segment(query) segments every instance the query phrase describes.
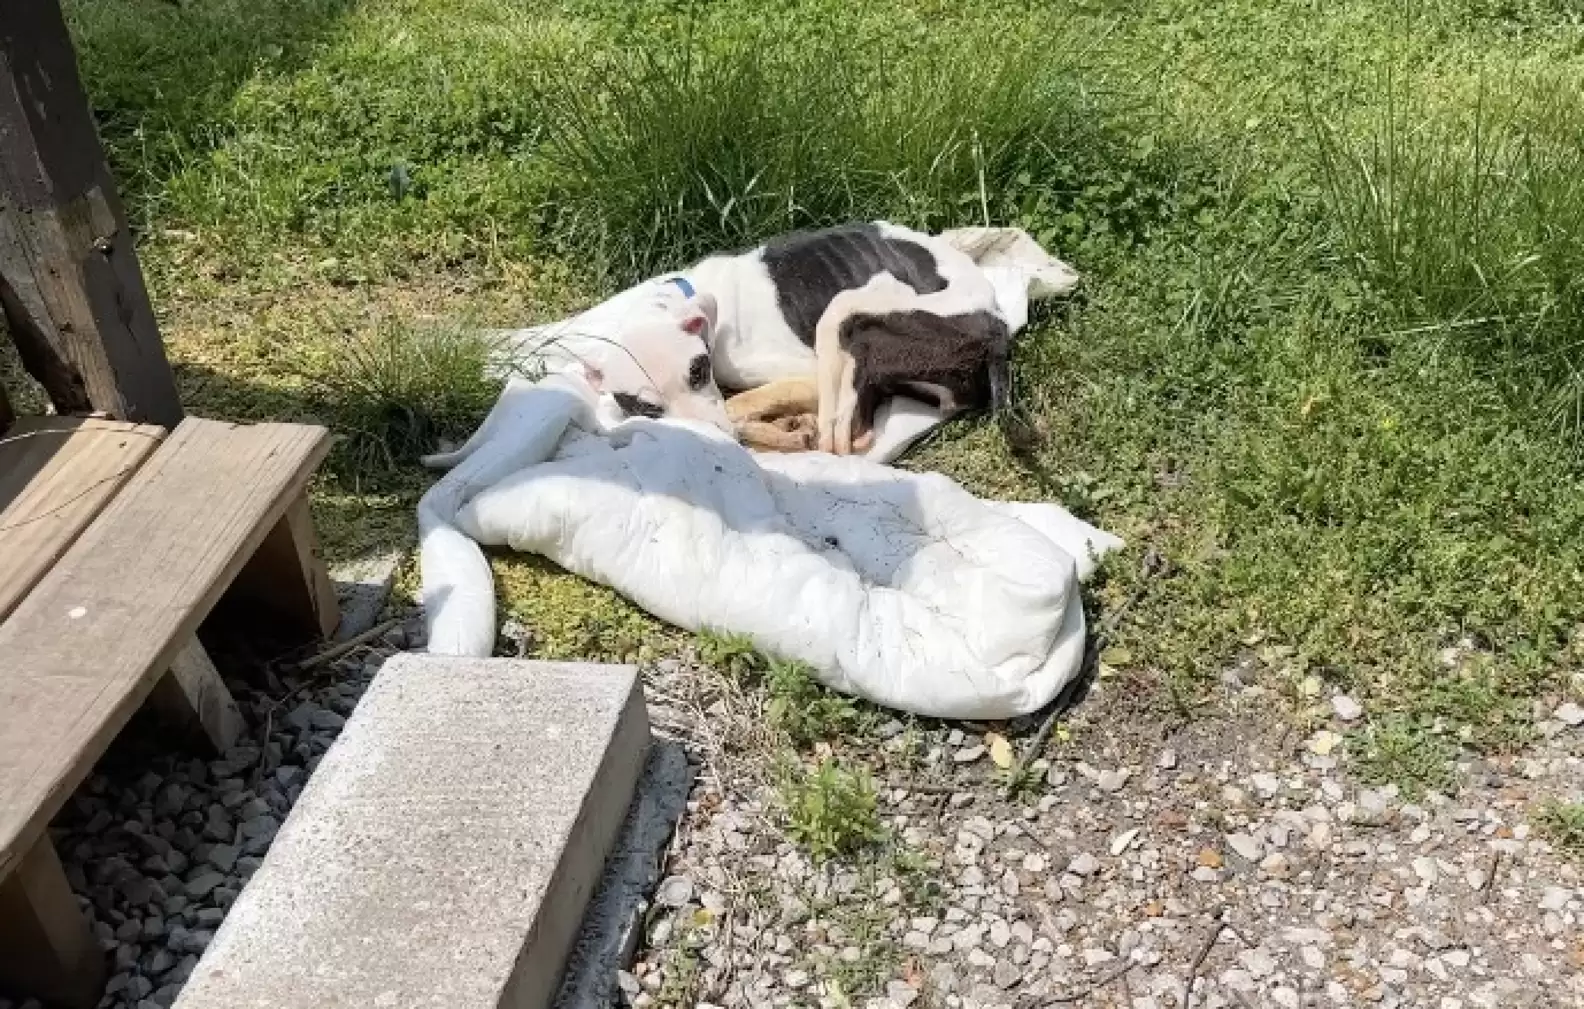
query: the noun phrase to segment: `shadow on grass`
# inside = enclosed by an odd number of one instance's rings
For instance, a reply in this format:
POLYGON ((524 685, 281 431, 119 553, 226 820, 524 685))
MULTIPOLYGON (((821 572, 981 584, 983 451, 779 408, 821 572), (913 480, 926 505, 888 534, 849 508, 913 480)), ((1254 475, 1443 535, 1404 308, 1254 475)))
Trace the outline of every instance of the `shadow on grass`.
POLYGON ((415 540, 415 505, 434 476, 418 465, 416 455, 393 457, 391 464, 369 465, 370 456, 355 449, 347 438, 347 430, 334 405, 315 388, 250 382, 205 366, 179 362, 175 367, 182 401, 189 415, 238 423, 280 422, 324 425, 337 440, 315 481, 312 501, 317 531, 331 563, 386 554, 393 549, 407 549, 415 540))

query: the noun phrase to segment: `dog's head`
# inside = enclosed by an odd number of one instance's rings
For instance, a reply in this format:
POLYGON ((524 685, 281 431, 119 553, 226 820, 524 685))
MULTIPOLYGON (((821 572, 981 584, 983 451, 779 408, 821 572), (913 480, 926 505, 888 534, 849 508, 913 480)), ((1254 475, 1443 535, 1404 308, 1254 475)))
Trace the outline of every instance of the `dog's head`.
POLYGON ((598 355, 597 363, 585 363, 585 373, 597 392, 610 397, 622 416, 671 417, 708 423, 730 433, 734 432, 711 368, 710 354, 718 307, 713 296, 703 293, 658 303, 653 311, 637 312, 621 322, 611 336, 611 342, 598 355))

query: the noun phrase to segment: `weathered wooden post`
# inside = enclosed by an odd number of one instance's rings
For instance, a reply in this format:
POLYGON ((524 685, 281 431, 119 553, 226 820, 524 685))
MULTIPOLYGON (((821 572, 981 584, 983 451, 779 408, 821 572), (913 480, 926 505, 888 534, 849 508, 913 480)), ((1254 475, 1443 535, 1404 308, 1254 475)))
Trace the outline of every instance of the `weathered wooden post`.
POLYGON ((59 412, 101 411, 120 418, 172 427, 183 417, 173 377, 157 328, 122 207, 82 88, 71 41, 57 0, 0 0, 0 304, 26 368, 44 386, 59 412))

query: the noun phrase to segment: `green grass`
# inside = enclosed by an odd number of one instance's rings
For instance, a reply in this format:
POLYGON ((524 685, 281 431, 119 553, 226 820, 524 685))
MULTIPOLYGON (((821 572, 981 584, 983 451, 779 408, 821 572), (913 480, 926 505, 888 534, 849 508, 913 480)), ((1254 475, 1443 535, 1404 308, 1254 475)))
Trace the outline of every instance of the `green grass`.
POLYGON ((875 721, 872 708, 848 696, 836 693, 820 685, 814 678, 811 670, 805 664, 772 658, 767 661, 766 677, 768 697, 766 712, 770 725, 787 736, 794 747, 807 747, 818 741, 868 735, 875 721))
POLYGON ((1551 802, 1539 808, 1533 818, 1536 826, 1556 847, 1576 859, 1584 862, 1584 802, 1551 802))
POLYGON ((679 652, 686 640, 685 636, 633 606, 611 589, 571 576, 540 556, 498 553, 492 559, 501 617, 518 620, 532 635, 527 652, 530 657, 562 661, 593 658, 622 662, 647 661, 679 652))
POLYGON ((603 41, 571 49, 534 96, 545 111, 545 163, 554 177, 557 212, 549 230, 576 252, 590 254, 623 281, 797 227, 882 216, 927 229, 992 219, 1024 221, 1047 243, 1071 249, 1093 235, 1132 241, 1167 197, 1166 166, 1149 145, 1119 136, 1131 117, 1101 76, 1089 76, 1083 35, 1062 19, 1024 10, 955 19, 949 30, 936 30, 903 4, 868 12, 841 3, 811 3, 749 16, 742 6, 701 7, 678 26, 660 25, 638 46, 613 48, 603 41), (587 78, 590 66, 601 86, 566 85, 587 78))
POLYGON ((1409 93, 1389 77, 1382 82, 1386 100, 1356 140, 1323 122, 1316 125, 1328 205, 1339 224, 1348 265, 1397 328, 1378 337, 1377 353, 1388 354, 1404 339, 1472 352, 1519 401, 1531 400, 1576 435, 1584 421, 1584 172, 1584 97, 1580 96, 1577 73, 1543 71, 1497 80, 1480 77, 1462 101, 1409 93))
MULTIPOLYGON (((876 718, 872 706, 821 687, 807 665, 761 653, 747 636, 705 630, 695 638, 696 657, 741 688, 753 692, 767 728, 765 762, 774 769, 776 793, 784 814, 785 836, 804 848, 816 861, 855 856, 877 845, 885 836, 879 819, 876 788, 864 764, 833 755, 833 750, 861 742, 870 735, 876 718), (811 767, 799 753, 815 746, 819 761, 811 767)), ((827 964, 851 985, 868 976, 861 965, 853 971, 827 964)))
POLYGON ((797 762, 783 769, 778 792, 785 814, 787 836, 806 850, 817 861, 853 855, 881 841, 884 836, 877 809, 877 796, 874 784, 863 767, 849 768, 836 758, 828 756, 811 769, 797 762))
MULTIPOLYGON (((1113 632, 1135 675, 1170 684, 1171 716, 1211 695, 1223 668, 1256 650, 1268 676, 1315 675, 1356 692, 1381 719, 1361 743, 1365 773, 1440 788, 1457 746, 1509 751, 1526 744, 1528 703, 1584 670, 1568 643, 1584 628, 1584 477, 1579 419, 1583 182, 1577 170, 1584 117, 1584 27, 1572 0, 1073 0, 1055 7, 1016 0, 883 0, 859 6, 824 0, 570 0, 528 7, 505 0, 80 1, 67 3, 89 85, 187 400, 211 415, 327 419, 373 464, 337 468, 319 490, 332 550, 404 527, 424 478, 406 460, 425 438, 472 422, 483 390, 450 377, 468 353, 431 373, 387 367, 386 345, 464 318, 494 324, 552 318, 649 269, 790 227, 881 215, 928 228, 988 219, 1023 225, 1080 268, 1086 285, 1072 304, 1041 312, 1017 349, 1018 394, 1044 441, 1016 456, 992 426, 961 424, 933 439, 913 462, 954 474, 979 493, 1062 500, 1131 542, 1093 593, 1101 612, 1131 595, 1145 549, 1171 562, 1113 632), (341 364, 340 346, 373 349, 359 365, 341 364)), ((680 646, 677 638, 614 597, 533 560, 498 558, 503 608, 533 630, 535 654, 625 658, 680 646)), ((849 731, 837 713, 808 734, 849 731)))
POLYGON ((741 682, 756 677, 765 669, 766 661, 756 648, 751 638, 745 635, 710 631, 705 631, 697 635, 696 648, 700 661, 741 682))
POLYGON ((1355 737, 1352 749, 1354 767, 1364 781, 1379 784, 1396 783, 1410 797, 1415 798, 1427 791, 1451 793, 1457 784, 1451 764, 1457 753, 1457 746, 1433 725, 1413 716, 1392 715, 1366 729, 1355 737))
POLYGON ((492 345, 477 329, 463 326, 415 328, 406 324, 388 323, 367 331, 354 332, 332 345, 315 346, 303 352, 294 364, 311 390, 310 403, 333 419, 342 439, 339 465, 350 473, 395 469, 402 464, 412 465, 442 439, 463 440, 474 430, 500 391, 499 384, 485 379, 485 368, 491 357, 492 345))
POLYGON ((657 1002, 663 1006, 680 1006, 693 1004, 697 998, 702 967, 697 952, 689 948, 678 948, 668 951, 664 963, 664 981, 657 995, 657 1002))
POLYGON ((865 737, 872 731, 876 720, 874 709, 865 703, 823 687, 806 664, 760 653, 746 636, 707 631, 697 636, 697 655, 703 662, 745 685, 763 686, 765 723, 796 751, 818 743, 865 737))

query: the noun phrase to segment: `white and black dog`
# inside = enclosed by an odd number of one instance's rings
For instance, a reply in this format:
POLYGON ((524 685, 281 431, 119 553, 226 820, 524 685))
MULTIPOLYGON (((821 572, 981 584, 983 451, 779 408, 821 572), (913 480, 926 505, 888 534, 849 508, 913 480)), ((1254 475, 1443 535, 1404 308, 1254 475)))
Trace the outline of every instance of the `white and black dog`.
POLYGON ((1077 282, 1076 274, 1016 229, 964 229, 934 237, 881 221, 785 235, 744 253, 709 257, 685 272, 654 278, 566 322, 510 333, 519 360, 526 355, 552 364, 577 361, 616 419, 622 416, 673 416, 712 423, 761 448, 814 448, 843 455, 872 449, 878 413, 896 396, 924 404, 926 427, 961 411, 1008 406, 1010 335, 1026 322, 1028 298, 1068 292, 1077 282), (803 412, 814 422, 773 427, 765 421, 803 412), (720 389, 749 394, 732 399, 730 411, 720 389))

